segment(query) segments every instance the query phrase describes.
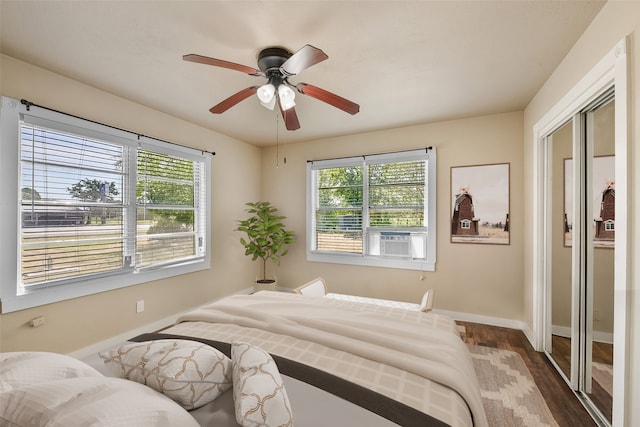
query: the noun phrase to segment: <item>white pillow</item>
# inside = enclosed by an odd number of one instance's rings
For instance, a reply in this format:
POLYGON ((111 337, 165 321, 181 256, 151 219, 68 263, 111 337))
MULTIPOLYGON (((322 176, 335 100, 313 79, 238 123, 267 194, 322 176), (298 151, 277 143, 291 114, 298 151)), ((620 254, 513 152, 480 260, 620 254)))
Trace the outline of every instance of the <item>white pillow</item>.
POLYGON ((281 377, 276 364, 268 353, 261 349, 250 344, 241 342, 233 342, 231 351, 233 366, 233 396, 237 422, 244 427, 253 426, 262 426, 266 427, 285 426, 293 427, 293 418, 290 403, 281 377))
POLYGON ((164 427, 169 426, 198 427, 196 420, 185 410, 170 399, 149 388, 137 383, 117 378, 105 377, 86 377, 82 378, 71 378, 23 386, 0 394, 0 425, 41 427, 98 426, 153 426, 164 427))
POLYGON ((0 381, 3 391, 8 386, 14 388, 26 385, 35 384, 54 380, 79 377, 102 377, 103 375, 95 369, 87 364, 75 358, 62 354, 46 352, 7 352, 5 353, 0 353, 0 381))
POLYGON ((129 343, 99 354, 111 371, 115 369, 120 377, 144 384, 168 396, 186 409, 193 409, 211 402, 232 386, 232 367, 231 360, 215 348, 195 341, 166 339, 166 340, 149 341, 138 343, 129 343))

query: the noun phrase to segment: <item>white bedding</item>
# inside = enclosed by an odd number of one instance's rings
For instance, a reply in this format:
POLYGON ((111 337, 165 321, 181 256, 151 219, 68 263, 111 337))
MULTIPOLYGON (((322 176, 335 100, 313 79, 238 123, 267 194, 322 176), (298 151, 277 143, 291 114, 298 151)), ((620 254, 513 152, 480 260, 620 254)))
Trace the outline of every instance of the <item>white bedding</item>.
MULTIPOLYGON (((366 425, 372 427, 387 427, 401 425, 429 425, 435 419, 452 426, 486 426, 487 423, 479 393, 479 389, 468 350, 458 335, 455 322, 445 316, 357 302, 272 292, 262 292, 252 295, 232 296, 198 309, 180 318, 177 324, 157 334, 145 334, 132 341, 161 340, 163 334, 198 339, 225 352, 224 346, 237 341, 247 342, 283 359, 278 362, 285 370, 282 379, 291 403, 295 425, 299 427, 366 425), (335 395, 314 386, 313 373, 296 374, 295 362, 318 369, 345 382, 332 385, 335 395), (359 390, 350 388, 349 383, 371 390, 383 399, 369 397, 359 401, 364 407, 349 401, 359 390), (376 409, 391 403, 387 397, 406 406, 380 412, 376 409), (397 411, 415 411, 410 415, 397 411)), ((188 413, 201 425, 237 426, 232 394, 230 389, 210 403, 188 413)), ((98 355, 86 361, 105 372, 98 355)))
MULTIPOLYGON (((337 427, 352 427, 356 425, 365 425, 369 427, 398 427, 397 424, 352 403, 289 376, 281 375, 294 411, 294 419, 296 427, 318 427, 318 422, 322 419, 322 425, 337 427)), ((188 412, 195 419, 200 426, 237 427, 232 390, 229 390, 212 402, 197 409, 188 412)), ((82 360, 103 374, 109 376, 114 374, 112 370, 106 367, 98 354, 94 354, 82 360)))
POLYGON ((272 292, 261 292, 257 294, 232 296, 196 310, 178 319, 181 323, 163 332, 225 341, 233 337, 253 337, 269 352, 305 363, 304 357, 292 357, 291 340, 298 341, 298 346, 313 347, 316 360, 312 365, 373 389, 375 380, 350 368, 341 370, 332 358, 338 354, 360 366, 374 365, 378 375, 385 376, 385 371, 393 372, 390 382, 394 380, 399 388, 420 384, 421 388, 394 391, 388 384, 383 393, 453 425, 470 425, 470 419, 460 414, 462 406, 467 406, 473 417, 473 426, 488 426, 482 403, 478 384, 468 350, 457 334, 455 325, 450 319, 437 315, 328 299, 272 292), (460 405, 454 397, 450 403, 434 405, 433 388, 462 396, 464 403, 460 405), (323 358, 322 354, 332 353, 331 357, 323 358))
MULTIPOLYGON (((145 334, 132 339, 135 343, 119 346, 102 357, 127 357, 127 366, 140 363, 162 377, 174 375, 175 362, 195 372, 180 372, 187 391, 195 389, 185 379, 197 374, 192 381, 199 384, 208 369, 191 349, 193 341, 183 342, 179 336, 190 337, 228 354, 230 343, 241 341, 272 354, 279 367, 285 369, 279 388, 284 384, 296 426, 300 427, 365 425, 375 427, 441 425, 440 421, 452 426, 487 426, 468 350, 457 334, 455 323, 447 317, 390 307, 272 292, 262 292, 254 295, 232 296, 183 316, 176 325, 157 333, 145 334), (161 351, 157 364, 150 363, 155 347, 171 345, 172 351, 161 351), (168 341, 162 342, 162 335, 168 335, 168 341), (131 352, 139 347, 143 352, 131 352)), ((98 371, 67 356, 45 353, 35 353, 13 357, 6 353, 0 378, 2 387, 0 423, 17 421, 17 425, 77 425, 75 421, 87 419, 130 426, 165 425, 237 426, 237 411, 233 403, 233 392, 229 390, 205 405, 188 412, 171 399, 165 386, 156 391, 142 384, 117 378, 105 378, 101 374, 114 375, 97 354, 84 360, 98 371), (38 358, 47 359, 33 370, 28 363, 38 358), (86 396, 84 401, 73 396, 86 396)))
POLYGON ((15 387, 0 393, 0 426, 66 427, 79 426, 167 426, 198 427, 197 423, 192 416, 172 400, 144 385, 124 379, 92 376, 69 378, 15 387))

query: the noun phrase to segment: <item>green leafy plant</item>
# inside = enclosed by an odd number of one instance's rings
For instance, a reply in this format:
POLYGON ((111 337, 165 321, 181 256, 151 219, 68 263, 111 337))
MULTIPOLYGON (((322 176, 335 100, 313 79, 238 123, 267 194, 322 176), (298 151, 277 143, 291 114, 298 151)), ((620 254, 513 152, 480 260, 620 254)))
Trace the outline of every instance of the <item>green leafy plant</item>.
POLYGON ((246 233, 246 238, 240 237, 240 243, 245 247, 245 255, 252 256, 252 260, 257 260, 258 258, 262 260, 262 278, 259 282, 264 283, 269 282, 266 278, 266 265, 268 260, 273 261, 276 265, 280 265, 280 258, 288 253, 287 246, 295 241, 295 232, 286 230, 282 221, 287 217, 275 214, 279 211, 268 202, 259 201, 245 204, 250 207, 244 210, 251 215, 249 218, 238 221, 239 225, 235 230, 246 233))

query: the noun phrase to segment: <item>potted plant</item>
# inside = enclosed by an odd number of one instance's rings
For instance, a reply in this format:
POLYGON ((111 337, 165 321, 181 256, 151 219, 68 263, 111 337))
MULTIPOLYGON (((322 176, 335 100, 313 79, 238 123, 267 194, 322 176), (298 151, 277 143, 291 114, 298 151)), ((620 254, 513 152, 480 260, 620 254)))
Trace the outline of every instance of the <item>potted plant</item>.
POLYGON ((245 211, 251 215, 249 218, 238 221, 239 225, 235 230, 246 233, 246 237, 240 237, 240 243, 245 247, 245 255, 252 256, 252 260, 262 259, 262 279, 257 280, 257 285, 262 287, 275 286, 275 279, 267 279, 266 274, 266 264, 269 259, 277 265, 280 265, 280 258, 288 253, 287 245, 295 242, 295 233, 292 231, 287 231, 282 222, 286 217, 277 214, 277 208, 273 207, 270 202, 259 201, 246 203, 248 207, 245 211))

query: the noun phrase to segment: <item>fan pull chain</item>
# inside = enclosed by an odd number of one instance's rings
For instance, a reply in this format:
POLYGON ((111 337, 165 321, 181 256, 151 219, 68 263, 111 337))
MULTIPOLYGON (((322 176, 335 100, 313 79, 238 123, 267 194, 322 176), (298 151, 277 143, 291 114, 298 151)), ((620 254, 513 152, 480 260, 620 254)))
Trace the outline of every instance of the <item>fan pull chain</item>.
MULTIPOLYGON (((276 168, 279 168, 279 158, 280 154, 279 145, 279 127, 280 117, 278 113, 276 111, 276 168)), ((286 153, 286 143, 285 143, 283 148, 283 164, 287 165, 286 164, 287 162, 286 153)))
POLYGON ((285 131, 285 136, 283 136, 283 162, 286 166, 287 161, 286 156, 286 145, 287 147, 286 140, 286 133, 285 131))

